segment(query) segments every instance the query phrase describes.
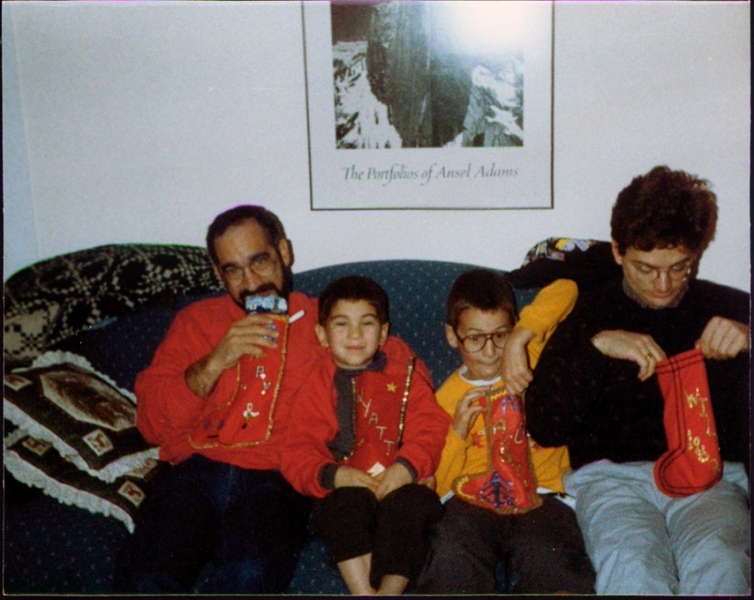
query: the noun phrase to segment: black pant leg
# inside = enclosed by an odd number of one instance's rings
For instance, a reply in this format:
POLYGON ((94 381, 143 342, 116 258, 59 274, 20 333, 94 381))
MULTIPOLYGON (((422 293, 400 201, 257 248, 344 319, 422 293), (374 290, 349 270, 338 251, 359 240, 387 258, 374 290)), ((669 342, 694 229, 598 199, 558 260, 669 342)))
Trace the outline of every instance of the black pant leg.
POLYGON ((436 525, 431 540, 431 549, 417 585, 417 591, 421 593, 444 594, 493 594, 496 590, 496 567, 507 546, 511 524, 510 517, 503 517, 489 510, 471 505, 453 496, 446 504, 443 516, 436 525))
POLYGON ((123 592, 179 593, 191 591, 201 569, 212 557, 219 520, 219 514, 212 502, 201 492, 201 486, 194 485, 186 476, 191 467, 187 463, 174 467, 165 468, 159 481, 155 482, 154 491, 141 508, 135 524, 135 531, 119 554, 116 570, 116 591, 123 592))
POLYGON ((378 505, 376 516, 375 547, 373 553, 370 580, 373 587, 378 588, 384 575, 402 575, 415 583, 430 548, 430 537, 432 529, 442 516, 442 506, 436 493, 425 486, 417 484, 410 484, 401 487, 388 494, 378 505))
POLYGON ((312 524, 315 534, 322 538, 334 562, 336 563, 372 552, 374 548, 375 518, 378 502, 375 496, 369 489, 361 487, 344 487, 334 489, 331 493, 316 502, 312 514, 312 524))
POLYGON ((516 577, 512 591, 516 593, 534 593, 551 594, 560 592, 584 594, 595 594, 595 574, 590 560, 586 552, 584 543, 574 510, 552 496, 544 496, 542 506, 514 518, 513 538, 506 569, 516 577))
POLYGON ((287 589, 296 567, 301 549, 306 539, 311 500, 297 493, 276 470, 250 470, 236 468, 234 472, 234 481, 228 488, 213 561, 214 568, 208 578, 202 581, 197 591, 208 594, 221 593, 284 593, 287 589))

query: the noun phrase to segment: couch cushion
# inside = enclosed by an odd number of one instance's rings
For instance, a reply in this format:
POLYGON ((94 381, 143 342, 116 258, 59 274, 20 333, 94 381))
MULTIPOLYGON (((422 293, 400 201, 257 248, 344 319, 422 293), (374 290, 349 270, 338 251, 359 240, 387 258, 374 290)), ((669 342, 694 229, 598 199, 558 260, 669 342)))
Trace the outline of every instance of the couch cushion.
POLYGON ((104 324, 83 330, 53 345, 51 349, 71 352, 85 357, 95 369, 109 376, 119 386, 128 390, 133 390, 136 376, 150 364, 156 350, 179 311, 190 303, 221 292, 206 294, 181 296, 164 300, 142 309, 132 314, 114 319, 104 324))
POLYGON ((42 495, 32 500, 23 502, 6 502, 4 506, 3 552, 3 593, 8 594, 36 594, 55 598, 66 594, 112 594, 116 558, 119 547, 129 536, 127 529, 117 520, 62 504, 51 497, 42 495))
MULTIPOLYGON (((295 289, 316 297, 334 278, 352 274, 370 277, 383 287, 389 297, 390 307, 391 333, 407 342, 429 368, 436 385, 440 385, 460 364, 458 353, 447 345, 444 331, 447 295, 453 282, 461 273, 480 266, 470 264, 423 260, 386 260, 348 263, 324 267, 298 273, 294 277, 295 289)), ((536 292, 520 292, 516 291, 519 308, 528 303, 536 292)))

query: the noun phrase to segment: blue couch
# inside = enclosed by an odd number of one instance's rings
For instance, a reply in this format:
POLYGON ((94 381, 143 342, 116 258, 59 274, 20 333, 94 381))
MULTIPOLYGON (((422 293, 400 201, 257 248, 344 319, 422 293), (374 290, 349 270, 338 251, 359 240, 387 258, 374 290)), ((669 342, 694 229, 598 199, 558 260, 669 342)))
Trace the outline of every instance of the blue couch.
MULTIPOLYGON (((136 374, 146 367, 177 311, 196 299, 222 293, 203 249, 194 246, 106 245, 39 262, 16 273, 4 284, 5 300, 4 355, 7 370, 28 365, 34 357, 47 350, 62 350, 84 356, 98 372, 106 374, 122 388, 132 391, 136 374)), ((5 470, 4 593, 72 594, 113 592, 116 554, 129 533, 121 521, 63 503, 16 480, 5 470)), ((295 289, 316 296, 331 279, 353 273, 369 276, 381 284, 389 295, 392 333, 404 339, 425 362, 438 385, 457 367, 458 357, 446 344, 443 327, 446 295, 455 277, 475 265, 425 260, 390 260, 341 264, 295 274, 295 289)), ((295 594, 340 594, 348 591, 320 541, 312 538, 304 549, 288 593, 295 594)), ((531 250, 525 262, 541 257, 558 258, 564 244, 551 239, 531 250)), ((520 289, 513 283, 519 308, 531 301, 538 289, 520 289)), ((13 425, 5 421, 6 442, 13 425)))

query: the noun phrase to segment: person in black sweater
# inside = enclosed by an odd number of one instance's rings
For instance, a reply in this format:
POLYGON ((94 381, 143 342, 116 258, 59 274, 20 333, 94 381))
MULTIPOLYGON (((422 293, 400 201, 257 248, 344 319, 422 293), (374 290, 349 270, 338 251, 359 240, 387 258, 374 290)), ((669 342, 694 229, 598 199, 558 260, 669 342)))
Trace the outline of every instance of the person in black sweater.
POLYGON ((612 256, 624 275, 585 285, 571 314, 558 328, 543 351, 526 394, 526 423, 533 438, 542 446, 568 445, 573 470, 565 479, 566 492, 577 498, 576 512, 597 577, 597 594, 744 594, 750 592, 749 433, 749 293, 695 278, 700 258, 714 236, 717 216, 716 199, 705 180, 662 166, 634 179, 619 195, 611 216, 612 256), (665 402, 655 371, 658 363, 696 347, 703 353, 723 470, 722 479, 711 488, 683 497, 669 497, 658 487, 654 475, 655 462, 669 449, 662 415, 665 402))

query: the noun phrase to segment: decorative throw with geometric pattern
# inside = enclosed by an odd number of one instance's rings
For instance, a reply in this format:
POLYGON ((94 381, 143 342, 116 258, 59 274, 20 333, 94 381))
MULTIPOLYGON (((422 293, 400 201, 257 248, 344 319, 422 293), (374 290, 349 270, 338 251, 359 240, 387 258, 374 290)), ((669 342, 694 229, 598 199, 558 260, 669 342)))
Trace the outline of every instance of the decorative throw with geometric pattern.
POLYGON ((48 347, 80 331, 106 321, 138 311, 142 307, 164 298, 168 301, 176 296, 207 293, 223 289, 214 274, 206 250, 200 246, 128 244, 124 245, 106 245, 71 253, 36 263, 14 274, 4 283, 4 357, 6 361, 28 361, 39 355, 48 347))

